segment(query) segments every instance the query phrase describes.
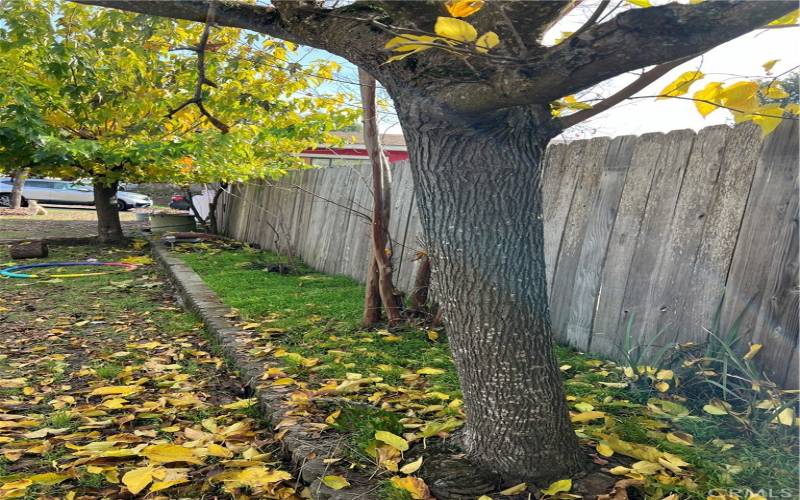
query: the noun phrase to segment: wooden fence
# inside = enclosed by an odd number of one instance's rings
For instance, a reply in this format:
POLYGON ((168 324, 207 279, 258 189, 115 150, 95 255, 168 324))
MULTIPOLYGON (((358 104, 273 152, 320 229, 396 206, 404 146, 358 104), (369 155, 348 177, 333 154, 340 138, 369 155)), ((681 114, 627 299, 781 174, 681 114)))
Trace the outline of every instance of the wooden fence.
MULTIPOLYGON (((644 346, 676 342, 703 342, 718 310, 723 333, 740 318, 744 349, 748 342, 765 344, 758 357, 773 380, 794 388, 798 382, 798 122, 788 121, 765 139, 754 125, 708 127, 697 133, 687 130, 554 144, 548 149, 543 180, 547 274, 554 331, 558 340, 582 350, 617 357, 630 320, 636 341, 644 346)), ((291 249, 313 268, 365 281, 369 251, 370 172, 364 167, 295 171, 278 181, 235 185, 221 200, 219 211, 223 233, 271 249, 291 249)), ((397 163, 393 168, 391 233, 398 288, 409 290, 418 264, 413 260, 421 233, 408 163, 397 163)))

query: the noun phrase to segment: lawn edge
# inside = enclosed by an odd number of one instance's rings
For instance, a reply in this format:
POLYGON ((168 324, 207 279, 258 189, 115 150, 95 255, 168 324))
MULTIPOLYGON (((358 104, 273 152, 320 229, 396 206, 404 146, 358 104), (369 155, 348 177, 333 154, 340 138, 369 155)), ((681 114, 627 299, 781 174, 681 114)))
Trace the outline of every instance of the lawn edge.
MULTIPOLYGON (((274 425, 286 418, 289 410, 283 403, 291 389, 283 389, 259 384, 263 370, 263 363, 256 362, 247 354, 250 345, 246 342, 252 333, 235 327, 232 321, 224 317, 232 309, 225 305, 194 270, 181 259, 170 254, 170 250, 160 241, 150 240, 152 255, 172 284, 183 307, 197 314, 208 332, 217 343, 243 383, 250 388, 257 399, 263 415, 274 425)), ((315 437, 298 426, 288 427, 281 442, 284 458, 296 468, 298 480, 309 487, 314 498, 320 500, 350 500, 374 498, 379 482, 363 474, 326 465, 323 461, 338 444, 339 440, 323 437, 315 437), (353 486, 345 490, 334 490, 324 485, 321 480, 324 475, 345 475, 353 486)))

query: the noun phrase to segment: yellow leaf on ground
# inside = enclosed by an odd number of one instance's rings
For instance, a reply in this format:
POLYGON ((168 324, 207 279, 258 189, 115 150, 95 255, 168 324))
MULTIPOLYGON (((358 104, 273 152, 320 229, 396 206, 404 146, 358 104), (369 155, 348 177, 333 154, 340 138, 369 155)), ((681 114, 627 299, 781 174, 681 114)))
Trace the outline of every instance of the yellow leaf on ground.
POLYGON ((143 390, 142 387, 134 385, 130 385, 126 386, 109 386, 96 388, 89 393, 89 396, 104 396, 108 395, 127 396, 137 393, 143 390))
POLYGON ((234 456, 233 452, 221 445, 214 443, 208 445, 207 451, 209 455, 222 458, 230 458, 234 456))
POLYGON ((256 400, 253 398, 247 399, 240 400, 236 402, 223 405, 222 406, 223 409, 227 409, 231 410, 248 408, 254 405, 256 400))
POLYGON ((652 6, 652 5, 649 0, 625 0, 629 3, 636 6, 643 8, 647 8, 652 6))
POLYGON ((26 478, 34 484, 50 486, 58 484, 72 477, 72 475, 68 474, 62 474, 50 472, 51 473, 47 473, 37 474, 26 478))
POLYGON ((412 474, 418 470, 421 466, 423 462, 423 457, 421 456, 416 460, 409 463, 400 468, 400 472, 408 475, 412 474))
POLYGON ((785 426, 792 426, 794 422, 794 409, 790 407, 787 407, 778 414, 777 419, 779 423, 785 426))
POLYGON ((385 431, 376 431, 374 437, 377 440, 385 443, 400 451, 406 451, 409 449, 409 445, 408 441, 401 437, 389 432, 385 431))
POLYGON ((548 488, 540 490, 543 494, 548 495, 556 495, 557 493, 566 492, 570 491, 572 487, 572 479, 565 479, 553 482, 548 488))
POLYGON ((500 43, 498 35, 494 31, 490 31, 485 33, 478 38, 476 42, 476 50, 480 53, 485 53, 500 43))
POLYGON ((518 484, 500 491, 501 495, 509 496, 518 494, 528 489, 527 483, 520 483, 518 484))
POLYGON ((667 440, 673 443, 680 444, 688 446, 693 446, 693 436, 689 434, 677 431, 675 432, 671 432, 666 434, 667 440))
POLYGON ((649 475, 654 474, 663 468, 660 464, 647 461, 638 461, 632 465, 632 469, 642 474, 649 475))
POLYGON ((20 377, 21 378, 4 379, 0 379, 0 388, 4 389, 15 388, 20 388, 24 387, 27 383, 27 379, 20 377))
POLYGON ((323 476, 322 480, 323 484, 335 490, 340 490, 351 486, 348 480, 342 476, 334 475, 323 476))
POLYGON ((754 358, 757 353, 762 349, 763 345, 761 344, 756 343, 751 345, 748 352, 744 355, 744 359, 746 360, 750 360, 754 358))
POLYGON ((472 25, 464 21, 458 19, 447 17, 438 17, 434 29, 435 33, 440 36, 448 39, 463 42, 474 42, 477 38, 477 31, 472 25))
POLYGON ((395 476, 390 479, 392 485, 397 488, 407 491, 414 500, 433 500, 427 485, 422 479, 411 476, 401 477, 395 476))
POLYGON ((612 448, 606 443, 605 442, 601 442, 597 444, 596 449, 599 454, 606 457, 610 457, 612 456, 614 452, 612 448))
POLYGON ((656 379, 661 380, 672 380, 674 376, 674 372, 672 370, 664 369, 663 370, 659 370, 656 375, 656 379))
POLYGON ((445 370, 435 368, 425 367, 416 371, 417 374, 424 375, 439 375, 445 373, 445 370))
POLYGON ((658 391, 663 393, 668 391, 670 387, 668 383, 663 381, 660 381, 653 385, 658 391))
POLYGON ((150 491, 155 492, 170 488, 170 487, 189 482, 188 478, 184 478, 182 479, 177 479, 153 482, 150 491))
POLYGON ((152 445, 148 446, 141 451, 140 455, 148 458, 151 462, 160 463, 187 462, 187 463, 202 464, 202 460, 194 454, 192 450, 179 445, 169 444, 161 444, 157 445, 152 445))
POLYGON ((580 413, 571 417, 571 421, 574 423, 579 423, 601 418, 605 417, 605 412, 597 411, 590 411, 586 412, 580 413))
POLYGON ((723 407, 718 405, 712 404, 708 404, 703 406, 703 410, 707 413, 713 415, 724 415, 729 412, 723 407))
POLYGON ((125 473, 122 478, 122 483, 129 489, 132 494, 136 495, 147 487, 153 481, 153 469, 150 467, 144 467, 140 468, 134 469, 125 473))

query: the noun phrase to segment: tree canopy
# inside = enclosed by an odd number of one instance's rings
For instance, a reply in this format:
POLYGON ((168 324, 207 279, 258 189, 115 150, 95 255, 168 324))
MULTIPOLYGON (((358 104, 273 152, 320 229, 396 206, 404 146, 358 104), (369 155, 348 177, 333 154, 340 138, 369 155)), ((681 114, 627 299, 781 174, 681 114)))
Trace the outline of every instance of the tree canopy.
MULTIPOLYGON (((28 1, 12 0, 0 7, 0 49, 4 54, 0 67, 0 128, 17 136, 0 144, 7 169, 25 162, 21 155, 38 160, 38 173, 74 178, 87 176, 110 184, 116 181, 169 181, 182 183, 236 180, 274 174, 299 163, 292 154, 330 138, 327 132, 353 122, 358 110, 341 105, 338 99, 311 93, 323 80, 289 65, 285 53, 296 49, 294 44, 231 28, 210 30, 202 50, 198 48, 204 29, 197 24, 47 0, 28 1), (204 57, 201 69, 197 63, 198 53, 204 57)), ((311 64, 313 75, 329 75, 337 66, 329 61, 311 64)))

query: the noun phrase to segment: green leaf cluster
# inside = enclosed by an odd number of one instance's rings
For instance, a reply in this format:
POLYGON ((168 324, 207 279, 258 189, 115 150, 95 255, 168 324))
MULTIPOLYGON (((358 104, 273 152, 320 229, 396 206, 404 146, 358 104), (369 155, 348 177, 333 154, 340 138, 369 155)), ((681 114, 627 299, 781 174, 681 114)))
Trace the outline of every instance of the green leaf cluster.
POLYGON ((359 109, 344 105, 342 96, 323 95, 317 90, 336 69, 335 62, 311 63, 309 71, 299 71, 286 55, 297 49, 293 44, 229 28, 213 28, 206 53, 206 78, 214 84, 203 86, 203 105, 218 119, 230 126, 230 132, 222 135, 192 103, 169 115, 193 96, 197 77, 195 52, 184 48, 197 45, 203 24, 145 16, 51 0, 9 0, 0 4, 0 151, 0 169, 10 170, 32 165, 35 174, 71 178, 90 177, 101 182, 138 181, 184 183, 245 180, 279 175, 289 168, 302 165, 295 154, 318 143, 333 141, 328 132, 354 123, 359 109))

